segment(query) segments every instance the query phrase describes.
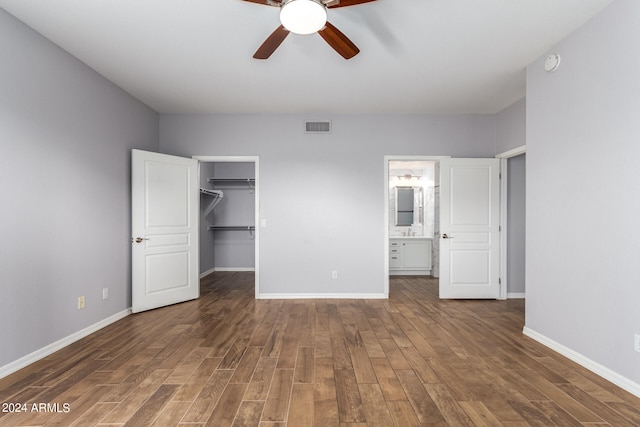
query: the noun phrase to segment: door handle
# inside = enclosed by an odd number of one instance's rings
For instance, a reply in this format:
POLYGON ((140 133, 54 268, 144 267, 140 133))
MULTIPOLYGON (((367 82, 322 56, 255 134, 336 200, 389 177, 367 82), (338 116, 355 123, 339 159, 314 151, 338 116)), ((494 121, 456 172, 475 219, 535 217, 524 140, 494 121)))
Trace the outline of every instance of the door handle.
POLYGON ((454 237, 452 236, 448 236, 445 232, 443 235, 442 233, 442 238, 445 239, 450 239, 454 237))
POLYGON ((132 244, 135 241, 136 243, 140 243, 144 240, 150 240, 147 238, 136 237, 135 239, 133 237, 131 240, 132 244))

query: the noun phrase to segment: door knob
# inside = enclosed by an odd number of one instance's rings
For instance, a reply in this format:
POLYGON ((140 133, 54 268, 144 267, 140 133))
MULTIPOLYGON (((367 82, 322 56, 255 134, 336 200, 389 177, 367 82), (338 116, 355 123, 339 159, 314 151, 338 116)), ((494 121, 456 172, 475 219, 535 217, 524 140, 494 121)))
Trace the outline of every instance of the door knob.
POLYGON ((443 235, 442 233, 442 238, 444 239, 448 239, 453 238, 452 236, 448 236, 445 232, 443 235))
POLYGON ((144 240, 150 240, 147 238, 136 237, 135 239, 133 238, 130 240, 133 242, 135 241, 136 243, 140 243, 144 240))

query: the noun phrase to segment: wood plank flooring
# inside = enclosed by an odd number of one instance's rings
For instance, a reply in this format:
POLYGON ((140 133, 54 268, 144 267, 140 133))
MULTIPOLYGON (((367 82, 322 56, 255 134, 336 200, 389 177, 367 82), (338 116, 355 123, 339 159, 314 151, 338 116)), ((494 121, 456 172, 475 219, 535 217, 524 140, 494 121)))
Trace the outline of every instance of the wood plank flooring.
POLYGON ((393 277, 389 300, 254 300, 253 273, 223 272, 210 275, 202 281, 202 297, 198 300, 134 315, 125 318, 0 381, 0 404, 13 412, 0 412, 0 426, 291 426, 515 426, 640 426, 640 400, 523 335, 524 301, 440 301, 437 297, 437 281, 428 277, 393 277), (24 412, 16 412, 10 405, 19 403, 24 412))

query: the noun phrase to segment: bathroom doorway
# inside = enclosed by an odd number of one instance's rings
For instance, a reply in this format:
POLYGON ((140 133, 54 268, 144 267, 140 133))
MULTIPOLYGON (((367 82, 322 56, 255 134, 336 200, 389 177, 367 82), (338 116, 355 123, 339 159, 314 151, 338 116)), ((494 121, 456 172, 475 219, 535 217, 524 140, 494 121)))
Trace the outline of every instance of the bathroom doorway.
POLYGON ((500 299, 505 289, 501 288, 500 261, 500 160, 493 158, 465 158, 410 156, 385 156, 385 291, 388 295, 390 274, 403 274, 432 275, 438 279, 440 297, 450 299, 500 299), (413 207, 410 200, 413 196, 413 207))
POLYGON ((397 275, 423 275, 439 277, 439 187, 438 183, 439 173, 439 160, 448 157, 436 156, 385 156, 385 274, 385 294, 389 293, 389 277, 397 275))
POLYGON ((438 162, 431 160, 391 160, 388 166, 389 228, 389 275, 432 275, 434 270, 438 272, 437 259, 437 239, 433 242, 437 231, 437 172, 438 162))

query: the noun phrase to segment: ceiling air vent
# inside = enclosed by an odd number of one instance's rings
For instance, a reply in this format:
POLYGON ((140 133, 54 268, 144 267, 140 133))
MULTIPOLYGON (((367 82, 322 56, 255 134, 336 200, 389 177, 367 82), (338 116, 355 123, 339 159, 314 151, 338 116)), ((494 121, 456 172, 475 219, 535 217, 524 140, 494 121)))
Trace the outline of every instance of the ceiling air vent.
POLYGON ((331 121, 305 121, 305 133, 324 134, 331 133, 331 121))

